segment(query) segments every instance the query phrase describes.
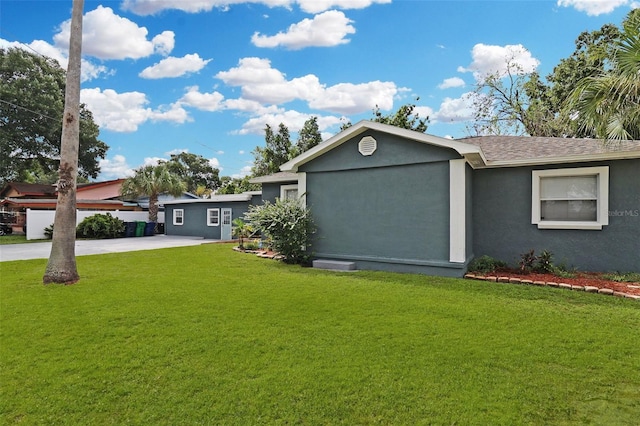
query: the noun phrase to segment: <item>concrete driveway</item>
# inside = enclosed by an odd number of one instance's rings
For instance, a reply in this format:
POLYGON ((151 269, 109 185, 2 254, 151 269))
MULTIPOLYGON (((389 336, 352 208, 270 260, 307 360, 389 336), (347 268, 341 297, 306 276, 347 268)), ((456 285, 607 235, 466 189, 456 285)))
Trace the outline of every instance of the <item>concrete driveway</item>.
MULTIPOLYGON (((205 242, 214 242, 214 240, 205 240, 200 237, 172 236, 161 235, 155 235, 153 236, 122 238, 99 240, 76 240, 76 256, 132 251, 146 250, 175 247, 186 246, 199 245, 205 242)), ((43 242, 39 243, 32 243, 0 245, 0 262, 6 261, 49 258, 51 247, 51 242, 43 242)))

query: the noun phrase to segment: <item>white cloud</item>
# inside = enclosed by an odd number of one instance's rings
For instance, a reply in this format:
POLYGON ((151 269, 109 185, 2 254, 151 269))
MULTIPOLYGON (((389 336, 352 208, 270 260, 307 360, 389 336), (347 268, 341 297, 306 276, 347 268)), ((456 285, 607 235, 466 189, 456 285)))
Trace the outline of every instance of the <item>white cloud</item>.
POLYGON ((431 115, 431 121, 434 122, 448 123, 465 121, 473 119, 474 115, 473 102, 472 98, 474 94, 471 91, 458 98, 452 98, 446 97, 442 102, 438 111, 431 115))
POLYGON ((188 54, 181 58, 173 57, 168 57, 153 65, 144 69, 139 75, 140 77, 148 79, 156 79, 172 77, 179 77, 189 73, 198 72, 210 62, 210 59, 206 60, 199 58, 201 57, 197 54, 188 54))
POLYGON ((351 25, 352 21, 345 16, 343 12, 332 10, 314 16, 313 19, 305 19, 298 23, 290 26, 286 32, 280 32, 273 36, 269 36, 261 35, 256 32, 251 39, 254 44, 259 47, 273 47, 282 46, 292 50, 296 50, 308 47, 329 47, 348 43, 350 40, 345 37, 349 34, 353 34, 356 32, 355 28, 351 25))
POLYGON ((413 111, 415 116, 416 113, 420 119, 424 119, 427 118, 431 119, 434 115, 434 113, 433 109, 427 106, 416 106, 413 111))
POLYGON ((441 84, 438 85, 438 88, 443 89, 459 87, 463 87, 466 85, 465 84, 464 80, 458 77, 451 77, 453 78, 448 78, 444 80, 441 84))
POLYGON ((392 109, 394 97, 404 88, 399 88, 392 82, 374 81, 360 84, 342 83, 328 87, 320 83, 318 77, 312 74, 287 80, 285 75, 277 69, 272 68, 269 59, 253 58, 241 58, 238 67, 225 71, 220 72, 215 76, 231 86, 240 86, 243 99, 258 102, 264 104, 280 104, 297 100, 306 101, 311 108, 329 111, 336 113, 349 114, 359 113, 371 110, 377 106, 384 110, 392 109))
POLYGON ((191 0, 187 1, 183 0, 124 0, 122 7, 124 9, 140 15, 151 15, 167 9, 175 9, 190 13, 195 13, 211 11, 214 7, 226 11, 232 5, 236 4, 255 3, 261 4, 271 7, 283 7, 290 8, 295 4, 299 5, 302 10, 308 13, 319 13, 333 8, 348 9, 362 9, 376 3, 382 4, 391 3, 391 0, 191 0))
POLYGON ((394 97, 399 91, 394 82, 388 82, 375 81, 361 84, 342 83, 326 88, 321 95, 314 98, 309 101, 309 106, 313 108, 346 114, 354 114, 374 109, 377 105, 382 110, 388 110, 392 108, 394 97))
POLYGON ((252 118, 247 121, 237 133, 242 135, 249 134, 254 134, 263 135, 265 127, 267 124, 276 130, 281 122, 293 133, 297 132, 303 127, 305 122, 312 116, 318 117, 318 126, 321 131, 325 129, 341 122, 339 117, 327 116, 319 116, 311 114, 303 113, 294 110, 290 110, 283 113, 273 114, 265 114, 261 116, 252 118))
MULTIPOLYGON (((563 7, 572 7, 581 12, 585 12, 590 16, 596 16, 609 13, 621 6, 629 4, 629 0, 558 0, 556 5, 563 7)), ((633 4, 631 4, 632 8, 633 4)))
POLYGON ((225 108, 232 110, 236 110, 256 115, 279 113, 284 112, 284 109, 280 108, 275 105, 270 105, 266 106, 256 101, 240 98, 238 99, 231 99, 224 101, 225 108))
POLYGON ((391 0, 297 0, 296 2, 298 3, 303 11, 310 13, 317 13, 334 8, 345 9, 362 9, 370 6, 376 3, 380 4, 391 3, 391 0))
POLYGON ((170 31, 163 31, 161 34, 157 35, 152 39, 152 43, 154 48, 154 53, 156 53, 165 56, 169 55, 173 49, 175 45, 175 36, 174 32, 170 31))
MULTIPOLYGON (((174 48, 174 33, 170 31, 165 31, 151 40, 147 40, 148 30, 144 27, 139 27, 136 23, 115 14, 110 7, 98 6, 95 10, 85 13, 83 20, 83 54, 92 56, 102 59, 123 59, 127 58, 136 59, 149 56, 155 53, 168 54, 174 48)), ((54 35, 54 42, 59 48, 68 49, 70 29, 70 19, 61 24, 60 31, 54 35)))
POLYGON ((224 96, 218 92, 208 93, 200 93, 198 86, 189 87, 187 93, 177 102, 183 105, 193 107, 205 111, 218 111, 224 108, 222 103, 224 96))
POLYGON ((466 68, 458 67, 458 72, 473 72, 477 80, 489 74, 497 73, 502 76, 506 75, 510 68, 511 73, 518 74, 526 74, 535 71, 540 61, 533 57, 529 51, 521 44, 515 45, 498 46, 494 45, 486 45, 481 43, 475 45, 472 50, 472 63, 466 68))
POLYGON ((182 153, 187 153, 190 151, 186 148, 177 148, 175 149, 174 149, 165 153, 165 155, 169 156, 174 155, 178 155, 182 153))
POLYGON ((242 98, 266 104, 278 104, 288 102, 297 99, 309 99, 322 92, 322 88, 317 77, 312 74, 287 81, 285 75, 278 70, 271 67, 270 60, 252 57, 240 59, 238 67, 218 73, 216 77, 221 79, 227 84, 233 86, 242 86, 242 98))
POLYGON ((231 177, 234 178, 243 178, 246 176, 247 176, 251 175, 252 171, 252 165, 248 165, 242 167, 239 174, 232 174, 231 177))
POLYGON ((181 107, 180 103, 174 103, 167 106, 162 106, 155 110, 149 110, 149 119, 153 121, 163 121, 170 122, 178 124, 182 124, 188 121, 192 121, 192 120, 185 109, 181 107))
POLYGON ((244 155, 245 153, 245 151, 243 150, 241 150, 239 151, 238 152, 239 155, 244 155))
MULTIPOLYGON (((43 40, 35 40, 28 44, 24 44, 19 42, 10 42, 0 38, 0 47, 8 48, 11 47, 18 48, 33 52, 37 52, 39 54, 56 60, 62 69, 66 70, 68 66, 68 56, 67 51, 54 46, 43 40)), ((86 82, 104 75, 112 74, 114 72, 102 65, 97 65, 85 59, 81 59, 81 81, 86 82)))
POLYGON ((155 166, 162 162, 167 162, 168 160, 167 158, 157 157, 145 157, 142 164, 141 163, 140 167, 149 166, 155 166))
POLYGON ((117 154, 110 159, 99 159, 100 174, 100 178, 106 180, 122 178, 126 177, 133 176, 134 172, 127 162, 125 156, 117 154))
POLYGON ((134 92, 118 93, 110 88, 103 91, 99 88, 81 90, 81 101, 86 104, 93 114, 95 122, 103 129, 119 132, 132 132, 137 130, 139 126, 147 121, 166 121, 180 124, 190 120, 187 112, 177 103, 154 110, 145 106, 149 103, 144 93, 134 92))
POLYGON ((218 159, 214 157, 210 159, 208 159, 208 161, 209 165, 214 168, 220 168, 220 163, 218 159))

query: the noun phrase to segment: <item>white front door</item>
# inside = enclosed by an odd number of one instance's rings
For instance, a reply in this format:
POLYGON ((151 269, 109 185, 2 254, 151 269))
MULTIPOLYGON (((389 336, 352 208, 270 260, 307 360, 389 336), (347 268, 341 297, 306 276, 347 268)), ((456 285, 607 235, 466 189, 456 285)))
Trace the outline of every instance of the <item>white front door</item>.
POLYGON ((232 208, 221 208, 222 217, 221 240, 232 240, 232 208))

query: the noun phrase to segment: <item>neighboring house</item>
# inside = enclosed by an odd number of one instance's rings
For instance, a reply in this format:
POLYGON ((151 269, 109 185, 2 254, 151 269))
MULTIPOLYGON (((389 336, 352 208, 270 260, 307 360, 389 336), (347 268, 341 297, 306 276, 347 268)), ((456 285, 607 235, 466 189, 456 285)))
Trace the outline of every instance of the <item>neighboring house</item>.
POLYGON ((298 174, 297 194, 311 211, 318 230, 311 250, 317 258, 354 262, 359 269, 375 269, 452 276, 463 276, 470 259, 486 254, 511 263, 519 260, 521 254, 530 250, 553 252, 555 261, 584 270, 613 271, 640 271, 640 141, 611 142, 607 147, 602 141, 589 139, 511 137, 485 137, 451 140, 364 120, 283 165, 281 171, 298 174))
POLYGON ((206 199, 181 200, 165 201, 165 234, 170 235, 199 236, 208 239, 232 240, 232 221, 237 218, 243 218, 250 205, 259 205, 266 201, 275 202, 276 198, 298 198, 298 175, 294 173, 279 172, 271 175, 254 178, 249 182, 262 184, 262 191, 252 191, 239 194, 228 194, 214 195, 210 198, 206 199))
POLYGON ((112 200, 121 199, 121 188, 125 179, 116 179, 114 180, 81 184, 77 185, 77 199, 112 200))
POLYGON ((232 221, 237 218, 241 218, 251 205, 256 205, 262 203, 261 193, 257 191, 240 194, 214 195, 207 199, 191 199, 164 201, 165 215, 165 235, 199 236, 207 239, 232 240, 232 221))
MULTIPOLYGON (((0 191, 0 210, 12 213, 15 217, 13 228, 14 232, 23 232, 26 226, 26 209, 41 210, 55 210, 57 203, 57 191, 55 185, 8 182, 0 191)), ((109 181, 79 184, 77 188, 77 210, 111 211, 116 210, 140 210, 136 204, 124 202, 118 199, 123 179, 109 181)))

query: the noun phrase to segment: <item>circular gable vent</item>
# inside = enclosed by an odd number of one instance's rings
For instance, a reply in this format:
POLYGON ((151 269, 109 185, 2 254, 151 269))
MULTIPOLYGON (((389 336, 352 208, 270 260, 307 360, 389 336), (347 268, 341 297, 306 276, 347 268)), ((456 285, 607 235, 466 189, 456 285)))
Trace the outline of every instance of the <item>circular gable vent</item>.
POLYGON ((358 145, 358 149, 360 153, 364 156, 370 156, 376 151, 377 147, 377 143, 374 138, 370 136, 366 136, 361 139, 358 145))

